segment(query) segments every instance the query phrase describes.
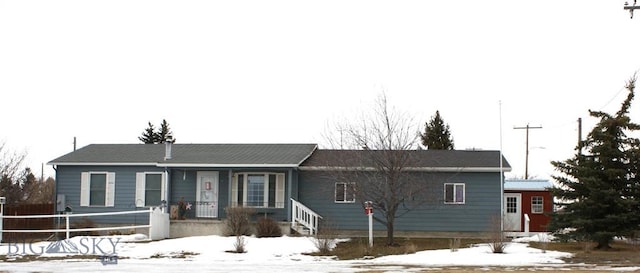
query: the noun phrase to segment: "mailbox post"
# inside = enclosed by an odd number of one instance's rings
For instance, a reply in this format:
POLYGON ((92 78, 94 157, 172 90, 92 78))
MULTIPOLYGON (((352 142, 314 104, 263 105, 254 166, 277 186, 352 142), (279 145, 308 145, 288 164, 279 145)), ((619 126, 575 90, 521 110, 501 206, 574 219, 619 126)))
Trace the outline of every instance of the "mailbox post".
POLYGON ((368 217, 369 237, 369 246, 370 248, 373 247, 373 231, 372 227, 373 221, 373 212, 372 201, 367 201, 363 204, 365 204, 365 213, 368 217))

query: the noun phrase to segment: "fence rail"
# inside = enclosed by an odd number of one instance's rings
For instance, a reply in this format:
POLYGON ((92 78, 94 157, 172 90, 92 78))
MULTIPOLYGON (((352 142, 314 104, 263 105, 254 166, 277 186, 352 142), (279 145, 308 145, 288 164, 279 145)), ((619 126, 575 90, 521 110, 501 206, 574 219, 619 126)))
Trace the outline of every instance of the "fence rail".
POLYGON ((149 210, 139 210, 135 211, 126 211, 110 212, 94 213, 72 214, 64 214, 42 215, 5 215, 1 217, 8 219, 18 219, 41 218, 62 218, 85 217, 97 216, 118 215, 123 215, 141 213, 149 213, 149 210))
MULTIPOLYGON (((4 221, 4 219, 23 219, 46 218, 65 218, 65 228, 53 229, 4 229, 0 228, 0 241, 2 241, 2 232, 13 233, 42 233, 65 232, 66 236, 66 239, 70 239, 70 232, 93 231, 118 230, 122 229, 149 228, 149 235, 155 234, 152 230, 154 223, 154 213, 162 213, 159 209, 155 212, 153 207, 148 210, 124 211, 92 213, 70 214, 35 215, 0 215, 0 221, 4 221), (75 228, 71 228, 70 222, 70 218, 79 217, 107 216, 112 215, 128 215, 130 214, 149 214, 149 222, 145 225, 128 225, 104 227, 75 228)), ((159 228, 164 229, 164 226, 159 228)), ((1 222, 0 223, 0 227, 2 227, 1 222)))

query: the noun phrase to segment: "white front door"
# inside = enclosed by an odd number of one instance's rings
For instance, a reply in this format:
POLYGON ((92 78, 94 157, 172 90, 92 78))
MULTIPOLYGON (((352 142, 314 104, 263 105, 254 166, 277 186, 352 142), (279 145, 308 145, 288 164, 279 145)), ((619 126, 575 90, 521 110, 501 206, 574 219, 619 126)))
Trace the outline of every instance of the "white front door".
POLYGON ((196 207, 196 217, 218 218, 218 172, 212 171, 201 172, 197 172, 196 207))
POLYGON ((521 193, 504 193, 504 206, 505 204, 504 213, 504 231, 521 231, 521 193))

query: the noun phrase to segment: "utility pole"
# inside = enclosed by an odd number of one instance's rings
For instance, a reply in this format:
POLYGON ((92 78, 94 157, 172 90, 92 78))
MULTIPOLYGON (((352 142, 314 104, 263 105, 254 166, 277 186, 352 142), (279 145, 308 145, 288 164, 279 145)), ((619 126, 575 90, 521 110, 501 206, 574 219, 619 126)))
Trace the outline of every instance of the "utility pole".
POLYGON ((580 118, 578 118, 578 153, 581 154, 582 152, 582 119, 580 118))
POLYGON ((529 149, 529 129, 539 129, 543 128, 540 126, 534 127, 528 125, 530 124, 528 124, 524 127, 514 127, 514 129, 526 129, 526 150, 525 169, 525 180, 528 179, 528 167, 529 149))
POLYGON ((625 2, 624 10, 629 10, 630 14, 630 18, 633 19, 633 14, 635 9, 640 9, 640 6, 636 6, 636 0, 634 0, 633 4, 631 7, 628 2, 625 2))

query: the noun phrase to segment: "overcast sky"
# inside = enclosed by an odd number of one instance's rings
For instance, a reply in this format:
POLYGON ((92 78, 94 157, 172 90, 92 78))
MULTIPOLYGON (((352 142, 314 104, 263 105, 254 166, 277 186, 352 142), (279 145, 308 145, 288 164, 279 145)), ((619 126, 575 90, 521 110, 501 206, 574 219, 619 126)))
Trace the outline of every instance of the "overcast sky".
MULTIPOLYGON (((506 175, 524 177, 526 131, 512 128, 529 125, 544 127, 530 131, 529 177, 548 178, 554 171, 548 161, 572 158, 578 138, 578 118, 583 118, 583 136, 589 132, 596 121, 588 116, 588 109, 615 112, 625 97, 624 84, 640 67, 640 15, 631 20, 622 0, 576 1, 541 0, 537 1, 142 1, 0 1, 0 140, 13 150, 28 152, 27 164, 40 174, 40 165, 72 151, 74 136, 79 147, 95 143, 135 143, 149 121, 157 125, 165 118, 171 126, 178 143, 321 143, 328 124, 339 119, 349 119, 370 107, 376 96, 385 91, 391 105, 409 113, 421 129, 438 109, 451 130, 457 149, 478 148, 489 150, 500 150, 500 123, 502 119, 502 150, 514 170, 506 175)), ((638 117, 639 101, 633 103, 631 117, 638 117)), ((45 173, 53 174, 52 166, 45 166, 45 173)))

